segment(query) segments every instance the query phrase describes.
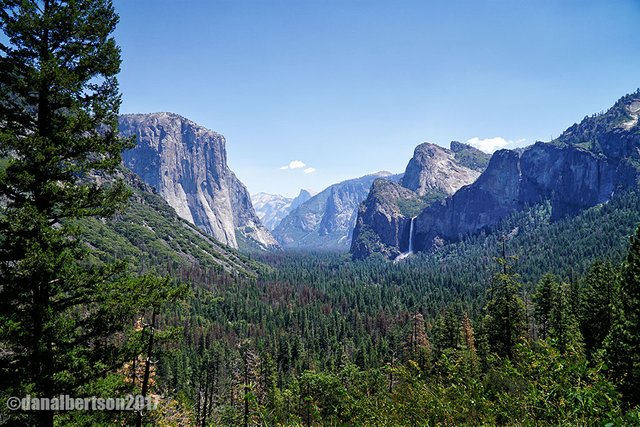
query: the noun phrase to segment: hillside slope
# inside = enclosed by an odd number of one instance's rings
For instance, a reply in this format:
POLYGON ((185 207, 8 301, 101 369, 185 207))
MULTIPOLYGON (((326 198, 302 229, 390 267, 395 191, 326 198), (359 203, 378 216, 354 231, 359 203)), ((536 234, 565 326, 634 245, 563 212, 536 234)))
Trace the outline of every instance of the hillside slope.
POLYGON ((132 191, 130 201, 124 210, 113 218, 107 220, 89 219, 82 220, 83 238, 94 250, 94 255, 103 260, 125 260, 138 269, 144 270, 154 268, 163 271, 174 269, 209 269, 234 275, 253 277, 263 268, 260 264, 252 261, 234 249, 212 238, 187 221, 179 217, 163 198, 131 172, 125 170, 123 177, 132 191))

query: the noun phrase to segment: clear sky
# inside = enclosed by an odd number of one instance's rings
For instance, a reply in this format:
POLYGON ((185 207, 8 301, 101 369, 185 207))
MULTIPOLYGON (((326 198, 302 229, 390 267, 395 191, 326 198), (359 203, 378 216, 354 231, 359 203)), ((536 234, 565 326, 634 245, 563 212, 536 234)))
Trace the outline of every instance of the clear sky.
POLYGON ((123 96, 122 112, 174 111, 226 136, 229 165, 252 193, 261 191, 292 196, 302 187, 318 191, 333 183, 381 170, 402 173, 417 144, 427 141, 447 146, 451 140, 471 141, 489 150, 506 143, 507 148, 550 139, 581 118, 608 108, 617 98, 640 87, 640 0, 441 0, 437 1, 369 0, 114 0, 122 20, 115 35, 124 55, 120 79, 123 96))

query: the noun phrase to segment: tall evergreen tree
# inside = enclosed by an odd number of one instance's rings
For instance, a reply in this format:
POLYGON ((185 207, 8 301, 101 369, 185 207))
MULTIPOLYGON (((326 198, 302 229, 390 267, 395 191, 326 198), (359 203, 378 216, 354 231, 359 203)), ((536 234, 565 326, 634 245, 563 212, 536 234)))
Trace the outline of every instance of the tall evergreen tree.
POLYGON ((520 296, 521 284, 518 276, 513 270, 513 264, 517 261, 515 257, 506 257, 503 244, 503 256, 497 260, 501 270, 494 275, 491 286, 488 290, 488 298, 485 306, 484 325, 483 331, 486 335, 487 342, 491 351, 502 357, 511 357, 514 347, 518 340, 526 335, 526 320, 524 303, 520 296))
POLYGON ((582 281, 580 316, 580 329, 584 339, 585 349, 589 356, 601 347, 612 326, 614 306, 619 297, 619 278, 616 270, 611 263, 598 260, 593 263, 582 281))
POLYGON ((605 344, 608 358, 614 374, 621 383, 621 390, 625 400, 632 405, 640 404, 640 226, 630 240, 630 247, 623 270, 623 275, 620 287, 620 297, 614 307, 613 312, 614 321, 610 334, 606 337, 605 344))
MULTIPOLYGON (((0 155, 4 164, 0 169, 0 339, 6 346, 1 353, 2 389, 16 395, 54 396, 60 393, 76 394, 94 378, 103 377, 121 362, 120 347, 110 338, 130 321, 135 310, 135 296, 145 293, 130 280, 121 265, 99 265, 86 256, 88 250, 78 239, 77 219, 89 216, 111 216, 129 196, 124 184, 103 178, 114 171, 121 161, 120 153, 130 142, 117 136, 117 117, 120 101, 116 77, 120 64, 120 51, 111 35, 118 20, 110 0, 1 0, 0 5, 0 26, 3 36, 0 46, 0 155)), ((40 411, 35 419, 25 421, 30 425, 53 426, 53 411, 40 411)))
POLYGON ((534 308, 535 316, 541 339, 546 339, 549 334, 550 325, 553 307, 555 298, 558 292, 559 285, 555 277, 551 274, 545 274, 536 285, 536 290, 533 296, 534 308))
POLYGON ((577 349, 582 347, 582 337, 579 331, 579 327, 577 315, 572 308, 571 297, 572 293, 570 284, 562 283, 555 287, 555 291, 553 296, 549 322, 549 337, 554 341, 556 346, 561 353, 564 353, 571 348, 577 349))
POLYGON ((412 316, 411 325, 411 331, 406 344, 408 359, 415 361, 422 369, 426 369, 427 363, 429 362, 431 351, 431 345, 427 336, 424 318, 422 314, 417 312, 412 316))

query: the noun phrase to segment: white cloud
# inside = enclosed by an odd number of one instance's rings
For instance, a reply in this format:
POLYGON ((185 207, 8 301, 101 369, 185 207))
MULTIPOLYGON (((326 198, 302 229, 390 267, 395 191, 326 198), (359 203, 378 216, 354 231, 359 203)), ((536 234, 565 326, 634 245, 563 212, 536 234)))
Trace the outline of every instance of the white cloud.
POLYGON ((299 169, 304 169, 303 173, 308 174, 312 173, 316 171, 316 169, 307 165, 307 164, 300 160, 293 160, 287 165, 283 166, 279 168, 280 170, 299 169))
POLYGON ((478 137, 473 137, 466 142, 482 151, 489 153, 492 153, 497 150, 513 144, 518 145, 523 143, 527 140, 523 139, 520 139, 516 141, 507 140, 501 137, 486 138, 482 139, 478 137))
POLYGON ((281 169, 300 169, 305 167, 306 165, 305 163, 299 160, 293 160, 286 166, 281 167, 281 169))

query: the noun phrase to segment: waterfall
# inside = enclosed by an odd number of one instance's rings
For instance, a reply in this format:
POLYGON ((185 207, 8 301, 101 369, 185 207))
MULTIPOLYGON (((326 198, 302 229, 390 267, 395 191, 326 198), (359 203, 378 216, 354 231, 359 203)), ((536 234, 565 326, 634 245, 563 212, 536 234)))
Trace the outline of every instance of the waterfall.
POLYGON ((415 217, 412 217, 410 222, 409 241, 408 249, 408 253, 412 253, 414 252, 413 243, 413 237, 414 221, 415 217))
POLYGON ((394 262, 397 262, 402 260, 410 255, 414 253, 413 239, 414 235, 414 221, 416 217, 412 217, 410 221, 409 236, 408 248, 407 251, 402 253, 395 258, 394 262))

